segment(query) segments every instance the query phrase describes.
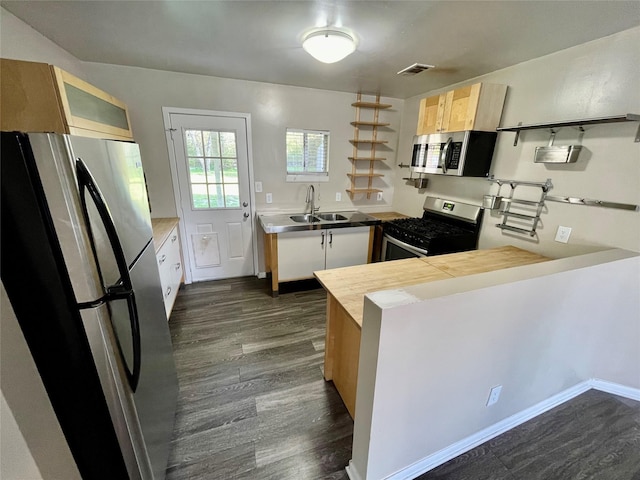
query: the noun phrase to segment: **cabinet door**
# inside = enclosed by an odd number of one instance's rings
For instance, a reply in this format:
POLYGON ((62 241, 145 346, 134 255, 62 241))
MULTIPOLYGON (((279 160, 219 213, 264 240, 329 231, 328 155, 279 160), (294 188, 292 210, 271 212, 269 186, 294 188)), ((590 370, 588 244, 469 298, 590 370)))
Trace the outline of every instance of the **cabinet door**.
POLYGON ((442 95, 435 96, 422 99, 420 103, 419 118, 418 122, 417 135, 422 135, 434 133, 441 131, 445 105, 446 95, 442 93, 442 95))
POLYGON ((371 227, 366 226, 364 227, 357 227, 329 230, 326 245, 326 268, 329 269, 368 263, 371 227))
POLYGON ((447 92, 446 97, 442 128, 443 132, 451 132, 469 130, 473 129, 480 93, 481 83, 463 87, 447 92))
POLYGON ((52 67, 57 83, 61 102, 69 129, 69 133, 77 135, 120 140, 133 140, 127 108, 124 103, 105 92, 57 67, 52 67))
POLYGON ((67 133, 62 110, 59 105, 55 80, 48 64, 7 59, 0 59, 0 126, 2 131, 40 132, 67 133))
POLYGON ((278 281, 287 281, 304 279, 313 277, 313 272, 317 270, 323 270, 325 267, 325 262, 326 230, 315 230, 313 231, 287 232, 278 234, 277 238, 278 262, 278 281))

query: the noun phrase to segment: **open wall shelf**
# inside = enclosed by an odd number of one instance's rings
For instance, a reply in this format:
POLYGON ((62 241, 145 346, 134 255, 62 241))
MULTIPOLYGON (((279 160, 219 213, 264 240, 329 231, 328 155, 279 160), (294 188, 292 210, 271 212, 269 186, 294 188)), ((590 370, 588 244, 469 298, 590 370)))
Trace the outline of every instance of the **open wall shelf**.
POLYGON ((351 104, 356 108, 356 118, 351 124, 354 128, 354 138, 349 141, 353 144, 353 155, 347 158, 352 161, 352 172, 347 174, 350 180, 350 187, 346 190, 352 199, 357 194, 365 194, 369 200, 372 193, 380 192, 383 190, 373 188, 373 179, 383 177, 383 174, 374 172, 376 162, 386 160, 386 158, 376 157, 376 150, 377 146, 387 144, 389 140, 382 140, 377 138, 378 128, 388 127, 391 123, 379 122, 379 111, 385 109, 392 108, 392 104, 384 104, 380 103, 380 94, 376 95, 376 102, 368 102, 362 101, 362 93, 357 93, 357 101, 351 104), (361 109, 373 110, 373 119, 361 120, 361 109), (369 162, 369 167, 368 172, 358 171, 358 162, 369 162), (362 155, 361 147, 364 145, 371 145, 367 156, 362 155), (358 187, 357 184, 361 182, 363 178, 367 179, 366 187, 358 187), (365 133, 365 138, 361 138, 360 133, 365 133))

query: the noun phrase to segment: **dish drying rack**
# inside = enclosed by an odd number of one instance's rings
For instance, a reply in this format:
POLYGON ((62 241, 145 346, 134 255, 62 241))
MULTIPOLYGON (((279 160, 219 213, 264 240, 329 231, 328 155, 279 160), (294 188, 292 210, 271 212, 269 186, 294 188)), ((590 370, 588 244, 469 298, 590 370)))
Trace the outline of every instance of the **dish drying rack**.
POLYGON ((503 216, 502 222, 496 225, 499 229, 516 233, 528 235, 532 237, 536 235, 536 229, 540 220, 540 216, 543 211, 548 192, 553 188, 551 179, 548 179, 544 182, 535 182, 499 179, 489 179, 490 182, 499 184, 497 195, 484 195, 483 207, 494 210, 498 209, 500 214, 503 216), (539 197, 533 200, 531 195, 527 198, 519 198, 515 196, 516 189, 520 187, 524 187, 541 189, 539 197), (510 190, 508 196, 501 196, 500 193, 504 185, 510 185, 510 190))

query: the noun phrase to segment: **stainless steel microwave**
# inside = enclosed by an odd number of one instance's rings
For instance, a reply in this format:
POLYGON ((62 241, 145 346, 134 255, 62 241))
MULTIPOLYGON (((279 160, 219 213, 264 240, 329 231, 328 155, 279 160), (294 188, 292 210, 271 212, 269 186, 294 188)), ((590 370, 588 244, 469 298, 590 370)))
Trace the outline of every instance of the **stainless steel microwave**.
POLYGON ((456 176, 488 177, 498 132, 467 131, 457 132, 443 133, 415 136, 414 141, 411 168, 412 172, 421 173, 440 174, 456 176))

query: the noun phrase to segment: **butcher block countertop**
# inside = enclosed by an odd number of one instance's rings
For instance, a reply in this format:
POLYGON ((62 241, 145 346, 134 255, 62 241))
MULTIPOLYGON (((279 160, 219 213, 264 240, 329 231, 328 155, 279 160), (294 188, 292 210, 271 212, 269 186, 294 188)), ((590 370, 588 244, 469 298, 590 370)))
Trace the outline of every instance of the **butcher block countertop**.
POLYGON ((511 246, 483 250, 479 250, 435 256, 376 263, 321 271, 316 271, 315 275, 323 286, 344 308, 361 328, 362 323, 363 309, 363 299, 365 294, 381 290, 394 289, 427 282, 503 269, 547 261, 549 258, 511 246))
POLYGON ((479 250, 429 257, 416 258, 333 269, 315 272, 315 275, 327 291, 327 323, 325 345, 324 378, 333 382, 351 416, 355 418, 355 407, 361 332, 364 304, 364 295, 375 291, 396 289, 424 283, 542 262, 551 259, 511 246, 483 250, 479 250))
POLYGON ((373 213, 369 213, 367 214, 375 218, 384 222, 384 221, 388 221, 396 219, 407 218, 409 218, 409 216, 395 212, 377 212, 373 213))
POLYGON ((151 221, 152 222, 153 238, 154 247, 156 252, 158 251, 167 239, 173 228, 179 223, 180 219, 177 217, 167 217, 165 218, 152 218, 151 221))

